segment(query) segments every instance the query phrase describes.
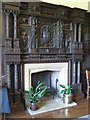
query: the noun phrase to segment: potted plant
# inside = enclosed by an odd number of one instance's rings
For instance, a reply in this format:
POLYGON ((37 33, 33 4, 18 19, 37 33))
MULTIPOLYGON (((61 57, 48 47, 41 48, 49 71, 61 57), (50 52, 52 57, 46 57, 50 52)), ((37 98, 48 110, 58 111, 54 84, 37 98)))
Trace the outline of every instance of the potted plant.
POLYGON ((45 95, 47 87, 47 85, 46 87, 44 82, 41 82, 39 85, 34 88, 32 85, 28 91, 25 91, 25 97, 28 97, 30 102, 30 109, 34 111, 38 109, 37 102, 41 99, 43 99, 41 98, 45 95))
POLYGON ((70 85, 64 86, 66 85, 60 85, 60 86, 62 89, 60 93, 61 94, 63 94, 63 102, 67 104, 71 103, 73 99, 72 88, 70 85))

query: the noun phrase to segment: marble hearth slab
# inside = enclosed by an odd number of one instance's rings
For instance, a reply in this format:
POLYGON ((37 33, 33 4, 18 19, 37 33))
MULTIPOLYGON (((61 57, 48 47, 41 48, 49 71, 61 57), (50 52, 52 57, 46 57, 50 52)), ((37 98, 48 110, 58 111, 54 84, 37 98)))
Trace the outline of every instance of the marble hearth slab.
POLYGON ((28 111, 30 115, 34 115, 43 113, 56 110, 70 107, 73 107, 77 105, 77 103, 73 102, 70 104, 64 104, 60 98, 58 97, 56 97, 56 98, 45 101, 40 102, 38 103, 39 109, 35 111, 31 111, 29 105, 27 107, 27 111, 28 111))

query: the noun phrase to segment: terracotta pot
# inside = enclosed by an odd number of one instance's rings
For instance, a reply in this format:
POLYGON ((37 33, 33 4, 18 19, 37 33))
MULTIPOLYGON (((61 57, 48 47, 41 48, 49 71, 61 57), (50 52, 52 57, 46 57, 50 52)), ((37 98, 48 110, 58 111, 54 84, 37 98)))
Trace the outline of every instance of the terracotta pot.
POLYGON ((36 103, 31 103, 30 108, 33 112, 34 111, 38 109, 38 107, 36 103))

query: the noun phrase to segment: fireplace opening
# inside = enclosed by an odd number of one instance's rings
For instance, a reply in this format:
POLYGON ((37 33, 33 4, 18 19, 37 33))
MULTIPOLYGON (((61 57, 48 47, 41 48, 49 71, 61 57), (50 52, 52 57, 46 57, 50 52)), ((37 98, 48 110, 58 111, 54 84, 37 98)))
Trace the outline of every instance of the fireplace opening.
POLYGON ((57 87, 59 87, 58 83, 59 81, 59 73, 60 75, 59 71, 53 71, 47 70, 45 71, 38 72, 36 73, 32 73, 31 78, 31 85, 35 87, 39 84, 39 83, 44 82, 47 87, 47 89, 46 94, 51 95, 53 95, 53 99, 56 93, 57 94, 59 92, 57 87))
POLYGON ((39 82, 43 82, 41 81, 46 82, 44 83, 48 86, 46 87, 51 87, 55 90, 57 90, 57 93, 60 92, 59 87, 60 89, 59 85, 62 84, 67 85, 68 83, 68 62, 63 62, 61 63, 35 63, 25 64, 24 75, 25 87, 24 85, 26 91, 27 89, 28 91, 31 86, 35 86, 36 87, 38 83, 39 82))
POLYGON ((56 90, 57 90, 57 84, 59 81, 60 80, 59 75, 60 74, 59 71, 51 71, 48 70, 39 72, 35 73, 32 73, 31 78, 31 85, 35 87, 41 82, 45 82, 45 85, 49 88, 56 90))

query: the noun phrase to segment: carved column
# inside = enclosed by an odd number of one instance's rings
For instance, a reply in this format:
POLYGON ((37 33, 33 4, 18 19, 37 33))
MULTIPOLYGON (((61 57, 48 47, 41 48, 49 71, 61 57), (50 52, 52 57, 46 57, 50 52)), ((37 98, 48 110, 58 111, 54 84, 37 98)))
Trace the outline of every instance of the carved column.
POLYGON ((11 86, 10 73, 10 64, 7 64, 7 83, 9 89, 11 86))
POLYGON ((72 84, 75 84, 76 82, 76 62, 74 60, 73 65, 73 69, 72 80, 72 84))
POLYGON ((6 37, 5 44, 6 49, 5 52, 8 53, 12 51, 12 39, 11 41, 9 30, 10 32, 9 28, 10 30, 9 26, 10 28, 9 24, 10 20, 10 12, 11 11, 7 10, 8 11, 4 10, 6 18, 5 19, 5 27, 6 25, 5 30, 6 34, 5 32, 6 36, 5 34, 6 37))
POLYGON ((78 42, 81 42, 81 24, 79 24, 78 31, 78 42))
POLYGON ((9 13, 5 13, 6 15, 6 38, 9 38, 9 13))
POLYGON ((14 39, 18 38, 17 37, 17 14, 13 14, 14 18, 14 39))
POLYGON ((77 82, 79 85, 80 81, 80 60, 77 64, 77 82))
POLYGON ((74 23, 74 42, 76 42, 76 35, 77 25, 78 24, 74 23))
POLYGON ((18 72, 17 65, 15 62, 14 67, 14 81, 15 91, 19 90, 18 89, 18 74, 17 70, 18 72))
POLYGON ((19 43, 19 39, 17 37, 17 15, 20 13, 15 11, 14 12, 13 14, 14 18, 14 33, 13 46, 13 51, 17 53, 20 53, 19 43))
POLYGON ((68 83, 69 85, 72 84, 72 68, 71 65, 72 67, 72 62, 73 61, 69 60, 68 67, 68 83))

